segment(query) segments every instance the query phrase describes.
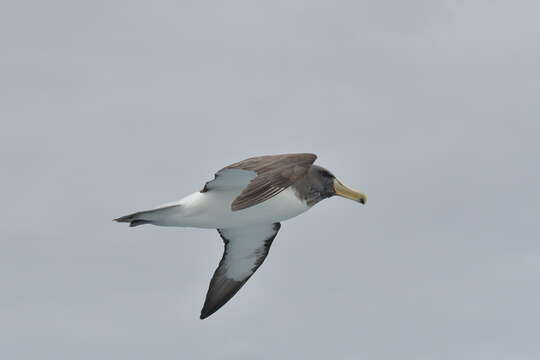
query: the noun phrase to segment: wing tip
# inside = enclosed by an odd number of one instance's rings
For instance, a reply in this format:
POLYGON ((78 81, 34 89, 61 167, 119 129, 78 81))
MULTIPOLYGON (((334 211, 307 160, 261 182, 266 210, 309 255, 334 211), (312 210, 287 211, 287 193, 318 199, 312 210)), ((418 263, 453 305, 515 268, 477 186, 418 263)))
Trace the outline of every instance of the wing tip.
POLYGON ((212 314, 206 313, 201 312, 200 317, 199 316, 200 320, 203 320, 209 317, 212 314))
POLYGON ((200 313, 200 320, 203 320, 209 317, 222 307, 225 303, 223 303, 217 306, 211 307, 205 303, 200 313))

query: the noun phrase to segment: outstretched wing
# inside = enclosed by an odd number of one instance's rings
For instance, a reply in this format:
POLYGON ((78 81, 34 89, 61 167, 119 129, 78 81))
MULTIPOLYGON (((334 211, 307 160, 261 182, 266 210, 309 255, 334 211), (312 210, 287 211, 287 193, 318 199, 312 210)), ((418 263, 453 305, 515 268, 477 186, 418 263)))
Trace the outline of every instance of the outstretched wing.
POLYGON ((214 189, 239 188, 244 188, 239 196, 235 199, 231 205, 233 211, 241 210, 258 204, 269 199, 278 194, 306 175, 309 169, 317 157, 315 154, 303 153, 289 154, 263 156, 250 158, 228 166, 217 173, 215 179, 207 183, 202 191, 203 192, 214 189))
POLYGON ((203 308, 200 317, 202 319, 206 318, 215 312, 231 299, 253 274, 264 261, 269 251, 271 245, 281 226, 280 223, 273 223, 239 228, 217 229, 220 235, 224 241, 225 247, 223 256, 211 280, 203 308))

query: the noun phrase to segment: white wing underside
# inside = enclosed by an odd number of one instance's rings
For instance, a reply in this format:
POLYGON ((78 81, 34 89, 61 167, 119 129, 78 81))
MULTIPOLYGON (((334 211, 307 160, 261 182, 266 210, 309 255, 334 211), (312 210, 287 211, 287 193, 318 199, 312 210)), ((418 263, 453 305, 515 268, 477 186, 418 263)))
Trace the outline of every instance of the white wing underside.
POLYGON ((218 229, 219 232, 224 241, 225 245, 223 257, 211 280, 209 288, 201 314, 201 318, 205 318, 216 311, 233 297, 237 292, 247 281, 259 267, 265 259, 269 251, 272 242, 280 228, 279 222, 272 224, 265 224, 238 228, 218 229))
POLYGON ((228 240, 228 248, 225 255, 223 267, 224 267, 224 274, 226 278, 236 281, 243 281, 253 274, 256 261, 261 257, 266 255, 264 248, 265 242, 276 234, 276 231, 273 224, 251 226, 239 228, 220 229, 219 232, 222 237, 228 240))
POLYGON ((248 186, 251 180, 253 180, 257 175, 255 171, 246 170, 240 169, 228 169, 226 168, 219 171, 215 174, 215 179, 206 183, 205 189, 210 190, 224 191, 238 189, 242 189, 248 186))

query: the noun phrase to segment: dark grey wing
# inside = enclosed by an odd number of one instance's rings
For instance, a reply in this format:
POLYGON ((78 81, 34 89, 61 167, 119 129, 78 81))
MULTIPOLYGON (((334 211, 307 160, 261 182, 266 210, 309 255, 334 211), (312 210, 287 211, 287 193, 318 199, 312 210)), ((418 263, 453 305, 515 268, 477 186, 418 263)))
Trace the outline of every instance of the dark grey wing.
POLYGON ((241 210, 258 204, 278 194, 306 175, 309 169, 317 157, 315 154, 303 153, 290 154, 263 156, 251 158, 231 165, 224 169, 239 169, 249 171, 254 171, 257 175, 232 203, 231 207, 233 211, 241 210))
POLYGON ((223 256, 211 280, 203 308, 202 307, 200 318, 205 319, 216 311, 229 301, 248 280, 264 261, 269 251, 271 245, 281 226, 280 223, 273 223, 239 228, 217 229, 220 235, 224 241, 225 247, 223 256))

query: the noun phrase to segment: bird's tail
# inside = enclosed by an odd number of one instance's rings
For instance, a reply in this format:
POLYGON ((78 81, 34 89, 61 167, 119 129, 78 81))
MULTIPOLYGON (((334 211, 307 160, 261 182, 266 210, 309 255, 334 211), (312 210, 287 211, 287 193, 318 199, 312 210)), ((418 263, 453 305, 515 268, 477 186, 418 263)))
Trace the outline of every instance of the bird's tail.
POLYGON ((146 224, 151 223, 151 221, 140 218, 145 212, 146 211, 142 211, 140 212, 132 213, 132 214, 121 217, 113 220, 117 222, 128 223, 131 228, 132 227, 146 224))
POLYGON ((180 205, 174 204, 172 205, 165 205, 156 209, 141 211, 137 212, 115 219, 113 221, 124 223, 129 223, 129 227, 133 227, 141 225, 148 224, 162 225, 160 219, 162 220, 163 216, 168 213, 174 208, 178 208, 180 205))

